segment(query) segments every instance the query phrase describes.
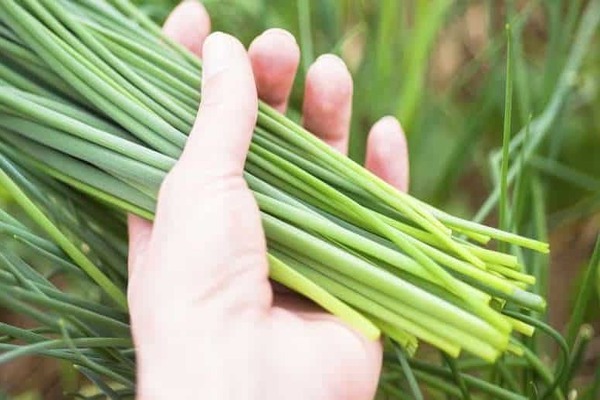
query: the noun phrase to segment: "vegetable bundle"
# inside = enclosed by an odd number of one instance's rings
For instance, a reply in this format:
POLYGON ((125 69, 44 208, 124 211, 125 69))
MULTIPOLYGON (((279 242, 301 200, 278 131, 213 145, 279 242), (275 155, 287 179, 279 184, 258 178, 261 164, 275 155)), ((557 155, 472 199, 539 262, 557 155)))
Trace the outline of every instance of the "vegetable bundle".
MULTIPOLYGON (((420 339, 456 358, 463 349, 491 362, 508 350, 518 353, 522 350, 511 339, 512 331, 532 335, 533 327, 504 313, 504 309, 517 307, 540 311, 546 306, 542 298, 526 290, 534 281, 514 256, 483 247, 492 239, 541 252, 549 252, 546 244, 449 215, 387 185, 359 165, 331 149, 289 119, 262 103, 245 168, 245 180, 256 196, 268 242, 271 277, 318 303, 373 339, 382 332, 413 353, 420 339)), ((49 221, 41 226, 118 307, 126 311, 125 292, 112 276, 122 258, 98 263, 63 242, 51 205, 36 207, 25 195, 12 165, 17 164, 44 180, 48 191, 54 190, 49 176, 119 210, 116 214, 106 210, 106 218, 121 221, 125 211, 152 219, 160 183, 180 155, 200 101, 201 62, 161 34, 158 28, 126 0, 2 0, 0 8, 0 183, 33 218, 45 214, 49 221)))

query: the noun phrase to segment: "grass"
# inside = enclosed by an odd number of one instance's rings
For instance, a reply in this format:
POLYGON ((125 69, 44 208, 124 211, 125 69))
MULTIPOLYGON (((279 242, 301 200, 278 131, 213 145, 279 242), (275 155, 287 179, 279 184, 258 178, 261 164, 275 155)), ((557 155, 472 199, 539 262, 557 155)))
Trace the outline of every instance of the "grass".
MULTIPOLYGON (((207 2, 218 28, 230 29, 247 41, 266 26, 276 25, 292 28, 305 50, 304 68, 319 53, 333 50, 343 53, 344 41, 359 39, 365 42, 363 60, 352 69, 356 79, 356 96, 351 155, 360 161, 364 153, 364 139, 370 122, 385 113, 401 115, 409 134, 413 188, 418 197, 464 215, 473 215, 465 200, 483 182, 466 187, 460 183, 464 176, 491 174, 498 176, 487 204, 479 214, 479 220, 495 212, 500 201, 501 226, 545 241, 563 218, 582 218, 598 210, 600 195, 592 172, 599 166, 590 156, 600 145, 593 135, 598 103, 589 91, 599 60, 589 49, 595 44, 600 5, 593 0, 582 13, 583 2, 558 1, 549 3, 530 2, 522 9, 512 8, 505 21, 493 2, 487 2, 486 14, 512 25, 513 78, 505 75, 505 37, 501 31, 492 27, 489 46, 457 71, 446 90, 439 90, 428 81, 435 41, 464 16, 465 7, 442 1, 434 14, 426 11, 433 3, 415 2, 414 8, 383 1, 380 9, 369 2, 276 2, 241 1, 207 2), (538 12, 548 12, 548 43, 531 38, 531 27, 538 12), (488 170, 487 154, 505 138, 501 150, 492 152, 492 170, 488 170), (502 88, 514 84, 515 104, 502 88), (513 118, 504 114, 510 104, 514 109, 513 118), (559 198, 549 198, 547 193, 563 193, 559 198), (523 128, 512 136, 511 125, 523 128), (547 226, 547 214, 554 215, 547 226)), ((398 362, 393 344, 386 356, 386 370, 382 379, 380 398, 419 398, 420 389, 426 395, 446 394, 458 398, 468 398, 464 391, 489 398, 566 398, 586 340, 575 340, 588 318, 582 298, 577 299, 567 338, 571 355, 563 354, 563 364, 545 361, 554 348, 536 334, 534 338, 520 337, 512 352, 525 354, 524 359, 512 353, 499 360, 494 367, 480 363, 477 374, 466 368, 478 361, 466 356, 452 363, 432 353, 418 361, 398 362), (547 390, 557 384, 561 390, 547 390)), ((28 350, 55 354, 84 365, 80 370, 109 395, 126 396, 126 389, 104 387, 93 358, 94 343, 79 344, 76 337, 85 324, 116 324, 97 317, 108 311, 87 301, 76 308, 74 333, 54 325, 61 338, 57 349, 46 349, 30 334, 21 330, 5 332, 32 343, 28 350)), ((536 280, 532 291, 545 297, 549 278, 547 256, 510 247, 512 253, 536 280)), ((44 277, 22 276, 33 273, 15 258, 4 265, 10 273, 1 275, 5 287, 36 279, 30 289, 59 296, 44 277)), ((26 232, 6 215, 2 221, 29 241, 17 243, 37 255, 64 257, 41 231, 26 232)), ((139 204, 152 204, 146 190, 131 191, 130 185, 119 185, 108 199, 125 198, 135 192, 135 199, 114 204, 142 214, 139 204)), ((67 176, 57 167, 50 174, 99 197, 103 195, 83 182, 90 173, 100 183, 107 177, 91 170, 78 172, 79 176, 67 176)), ((127 369, 128 343, 111 341, 117 370, 127 369)), ((44 319, 28 306, 21 292, 13 299, 3 297, 13 307, 44 319)), ((106 235, 92 235, 91 250, 120 247, 119 243, 105 243, 106 235)), ((170 5, 156 2, 146 10, 161 18, 170 5)), ((545 319, 545 313, 538 311, 525 312, 516 306, 514 316, 534 315, 536 319, 545 319)), ((125 282, 119 271, 110 269, 103 272, 113 282, 125 282)), ((67 161, 49 150, 44 153, 44 162, 67 161)), ((399 331, 393 339, 407 347, 413 341, 399 331)), ((66 298, 58 302, 43 303, 60 314, 66 298)), ((40 152, 34 143, 16 138, 12 142, 40 152)), ((581 293, 591 296, 596 289, 589 278, 581 293)), ((65 271, 77 270, 67 258, 57 262, 65 271)), ((299 107, 301 78, 291 104, 299 107)), ((598 387, 578 388, 591 399, 598 387)), ((122 225, 110 230, 115 239, 122 236, 122 225)), ((147 158, 156 168, 169 160, 147 158)), ((60 91, 60 83, 46 74, 45 78, 60 91)), ((154 172, 149 168, 147 178, 135 185, 147 184, 154 172)), ((279 256, 298 256, 285 247, 279 256)), ((60 204, 79 201, 67 195, 60 204)), ((592 277, 596 263, 591 262, 587 274, 592 277)), ((380 255, 381 249, 373 247, 370 257, 380 255)), ((166 141, 159 144, 167 152, 172 151, 166 141)), ((28 261, 38 270, 39 258, 28 261)), ((265 174, 258 164, 254 166, 256 174, 265 174)), ((118 323, 123 316, 118 313, 113 316, 118 323)), ((329 277, 332 291, 336 282, 329 277)), ((94 202, 96 210, 104 209, 94 202)), ((135 177, 122 177, 129 182, 135 177)))
POLYGON ((504 122, 502 149, 502 156, 500 172, 500 180, 498 183, 500 187, 499 213, 499 228, 505 230, 509 230, 510 215, 510 207, 508 203, 508 191, 509 187, 508 176, 510 157, 509 151, 510 147, 512 120, 513 86, 513 77, 512 77, 514 66, 512 60, 512 56, 513 50, 511 45, 512 41, 512 33, 511 26, 507 23, 506 28, 507 43, 506 80, 504 122))

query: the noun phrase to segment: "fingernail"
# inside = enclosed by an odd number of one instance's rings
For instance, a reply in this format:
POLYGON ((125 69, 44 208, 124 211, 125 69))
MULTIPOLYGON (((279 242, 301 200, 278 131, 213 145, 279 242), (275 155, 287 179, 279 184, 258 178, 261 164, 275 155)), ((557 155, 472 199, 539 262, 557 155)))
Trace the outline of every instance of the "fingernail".
POLYGON ((347 69, 347 67, 344 61, 339 57, 333 54, 324 54, 320 56, 319 56, 316 61, 323 62, 328 62, 337 64, 341 66, 345 69, 347 69))
POLYGON ((376 124, 383 128, 382 129, 396 133, 397 132, 401 132, 402 130, 401 126, 398 120, 393 116, 389 115, 381 118, 376 124))
POLYGON ((219 32, 215 32, 206 39, 203 46, 203 82, 230 67, 231 62, 231 58, 233 42, 231 38, 226 34, 219 32))
POLYGON ((267 30, 261 35, 274 35, 283 37, 288 38, 296 42, 296 39, 293 34, 292 34, 288 31, 284 29, 278 28, 272 28, 267 30))

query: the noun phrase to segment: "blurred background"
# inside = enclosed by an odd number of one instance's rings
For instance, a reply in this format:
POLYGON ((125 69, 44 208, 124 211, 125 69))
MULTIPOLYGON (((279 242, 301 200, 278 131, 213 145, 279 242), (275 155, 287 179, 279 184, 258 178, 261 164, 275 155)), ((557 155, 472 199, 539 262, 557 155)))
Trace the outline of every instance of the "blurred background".
MULTIPOLYGON (((266 28, 281 27, 293 32, 303 51, 289 114, 299 120, 304 75, 309 65, 322 53, 336 53, 346 61, 355 79, 354 107, 350 156, 359 161, 363 160, 365 139, 370 125, 385 114, 397 115, 405 130, 410 148, 411 194, 450 212, 466 217, 479 217, 496 226, 495 203, 488 197, 498 185, 500 168, 498 152, 503 140, 507 74, 507 41, 511 40, 512 115, 510 129, 514 146, 509 163, 514 169, 510 229, 551 242, 552 257, 527 260, 543 270, 538 290, 549 295, 549 323, 561 332, 566 330, 600 227, 600 36, 590 21, 591 1, 567 0, 203 0, 213 20, 213 29, 232 33, 247 44, 266 28)), ((50 362, 28 359, 0 368, 0 387, 20 398, 59 398, 65 386, 73 385, 73 375, 50 362)), ((169 0, 134 0, 159 24, 179 1, 169 0)), ((589 381, 598 367, 600 340, 597 336, 589 345, 580 372, 582 382, 589 381)), ((600 278, 593 275, 595 295, 585 306, 585 320, 598 327, 600 278)))

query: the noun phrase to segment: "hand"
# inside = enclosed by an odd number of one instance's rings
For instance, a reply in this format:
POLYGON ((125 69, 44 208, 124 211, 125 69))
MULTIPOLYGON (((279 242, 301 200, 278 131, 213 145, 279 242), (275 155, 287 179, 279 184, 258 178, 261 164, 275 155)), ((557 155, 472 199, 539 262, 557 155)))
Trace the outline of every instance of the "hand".
MULTIPOLYGON (((133 336, 137 349, 138 399, 335 399, 356 400, 373 399, 380 373, 382 353, 381 344, 367 340, 340 321, 293 293, 274 295, 268 277, 265 240, 256 203, 241 175, 257 114, 257 95, 281 112, 285 111, 299 59, 299 49, 293 37, 283 30, 271 29, 255 39, 248 51, 233 37, 220 33, 209 35, 210 19, 199 3, 188 1, 181 4, 168 19, 163 31, 200 56, 201 48, 204 59, 202 100, 196 121, 183 154, 162 185, 154 225, 133 216, 129 219, 130 241, 130 278, 128 292, 133 336)), ((352 80, 343 62, 334 55, 319 57, 307 74, 303 112, 305 126, 341 152, 347 149, 352 97, 352 80)), ((387 116, 372 127, 368 141, 367 168, 404 191, 407 185, 407 156, 404 135, 395 119, 387 116)))

